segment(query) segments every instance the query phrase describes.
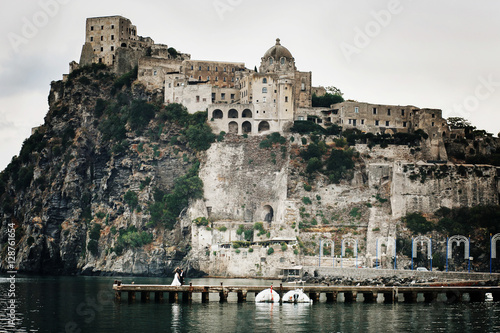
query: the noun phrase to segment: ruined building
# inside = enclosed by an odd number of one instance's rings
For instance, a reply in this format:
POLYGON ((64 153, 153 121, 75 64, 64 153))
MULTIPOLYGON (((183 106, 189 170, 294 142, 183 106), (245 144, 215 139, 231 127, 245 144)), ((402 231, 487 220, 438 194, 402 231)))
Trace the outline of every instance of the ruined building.
MULTIPOLYGON (((156 91, 164 96, 164 103, 182 103, 190 113, 207 110, 209 123, 216 133, 223 131, 228 133, 253 135, 284 131, 297 120, 310 120, 325 127, 334 124, 347 128, 356 128, 364 132, 379 133, 413 132, 422 128, 430 137, 430 159, 446 159, 443 140, 449 133, 449 127, 440 110, 422 109, 412 106, 400 106, 380 105, 348 101, 326 107, 312 107, 312 93, 324 94, 324 87, 312 87, 312 73, 297 70, 294 58, 289 50, 277 39, 276 44, 264 53, 258 72, 246 68, 244 63, 215 61, 193 60, 189 54, 180 53, 164 44, 155 44, 151 38, 137 35, 137 29, 129 19, 119 16, 87 18, 85 42, 79 64, 103 63, 113 67, 117 74, 123 74, 138 66, 138 82, 149 91, 156 91)), ((72 69, 79 65, 72 63, 72 69)))

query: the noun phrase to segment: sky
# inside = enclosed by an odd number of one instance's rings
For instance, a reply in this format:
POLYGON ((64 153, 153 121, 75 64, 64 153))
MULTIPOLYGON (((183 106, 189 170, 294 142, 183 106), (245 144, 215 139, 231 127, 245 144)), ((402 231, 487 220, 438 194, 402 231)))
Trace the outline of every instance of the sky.
POLYGON ((244 62, 248 68, 258 67, 262 56, 280 38, 281 44, 291 51, 299 71, 312 71, 313 86, 335 86, 344 93, 344 98, 376 104, 406 105, 443 110, 443 117, 464 117, 479 129, 483 129, 497 136, 500 130, 500 116, 496 109, 500 106, 500 0, 309 0, 144 0, 140 1, 124 0, 28 0, 22 1, 2 1, 0 27, 0 171, 20 152, 23 141, 30 136, 32 128, 41 125, 48 110, 47 99, 51 81, 60 80, 69 70, 69 62, 79 60, 85 36, 85 21, 87 17, 119 15, 129 18, 136 27, 138 34, 190 54, 192 59, 244 62))

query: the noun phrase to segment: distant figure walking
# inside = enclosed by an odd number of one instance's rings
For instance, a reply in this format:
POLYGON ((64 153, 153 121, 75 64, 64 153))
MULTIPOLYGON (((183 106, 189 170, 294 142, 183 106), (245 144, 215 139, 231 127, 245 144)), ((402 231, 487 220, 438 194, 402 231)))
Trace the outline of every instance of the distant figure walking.
POLYGON ((180 268, 179 279, 181 285, 184 285, 184 279, 185 275, 183 274, 185 274, 182 268, 180 268))
POLYGON ((180 277, 180 271, 181 271, 179 267, 177 267, 174 271, 174 279, 171 284, 173 286, 181 286, 180 277))

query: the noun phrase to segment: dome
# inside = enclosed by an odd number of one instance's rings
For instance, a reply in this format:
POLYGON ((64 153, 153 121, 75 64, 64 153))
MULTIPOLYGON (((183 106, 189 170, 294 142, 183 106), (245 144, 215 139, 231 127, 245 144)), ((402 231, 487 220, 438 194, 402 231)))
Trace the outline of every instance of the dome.
POLYGON ((283 57, 289 59, 293 59, 292 55, 288 49, 280 44, 280 38, 276 39, 276 44, 267 51, 264 56, 264 59, 267 59, 271 57, 277 60, 281 59, 283 57))

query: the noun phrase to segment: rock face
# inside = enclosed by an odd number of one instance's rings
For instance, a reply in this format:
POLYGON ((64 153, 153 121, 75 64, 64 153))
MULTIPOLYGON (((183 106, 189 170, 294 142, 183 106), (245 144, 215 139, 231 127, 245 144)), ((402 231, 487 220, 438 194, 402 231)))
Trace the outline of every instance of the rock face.
MULTIPOLYGON (((163 97, 149 94, 139 85, 130 85, 104 69, 91 68, 74 74, 65 81, 53 82, 49 98, 50 109, 43 125, 24 145, 20 153, 0 176, 1 270, 9 270, 7 230, 12 226, 16 228, 15 267, 23 272, 55 274, 100 274, 171 275, 174 268, 180 264, 187 269, 190 276, 205 274, 229 276, 277 276, 282 268, 298 265, 321 265, 372 266, 378 256, 382 265, 389 266, 394 245, 402 215, 418 211, 429 215, 442 206, 454 207, 490 204, 497 205, 499 201, 499 169, 491 166, 428 163, 423 161, 427 153, 406 146, 372 147, 356 144, 356 164, 349 177, 336 184, 320 173, 308 174, 300 154, 311 137, 287 133, 278 141, 264 144, 267 135, 244 137, 231 134, 223 135, 205 152, 193 151, 178 120, 162 117, 159 111, 139 127, 143 114, 133 116, 133 99, 153 103, 163 97), (154 205, 171 195, 180 178, 188 173, 196 161, 200 162, 199 177, 203 182, 203 197, 191 200, 179 210, 177 221, 173 226, 156 222, 154 205), (125 127, 117 126, 128 116, 125 127)), ((184 189, 188 194, 195 185, 188 182, 184 189)), ((162 207, 158 213, 164 216, 170 207, 162 207)), ((334 138, 326 138, 327 144, 333 146, 334 138)))

